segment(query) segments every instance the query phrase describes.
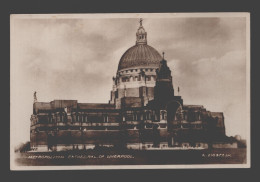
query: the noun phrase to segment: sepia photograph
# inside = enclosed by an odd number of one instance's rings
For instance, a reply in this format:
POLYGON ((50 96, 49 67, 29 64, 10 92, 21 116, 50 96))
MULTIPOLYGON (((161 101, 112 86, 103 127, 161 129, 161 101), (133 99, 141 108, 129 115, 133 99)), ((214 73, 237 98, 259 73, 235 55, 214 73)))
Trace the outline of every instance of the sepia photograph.
POLYGON ((250 168, 250 13, 226 13, 146 13, 72 14, 10 14, 10 21, 10 163, 11 170, 50 170, 101 169, 168 169, 191 168, 250 168))

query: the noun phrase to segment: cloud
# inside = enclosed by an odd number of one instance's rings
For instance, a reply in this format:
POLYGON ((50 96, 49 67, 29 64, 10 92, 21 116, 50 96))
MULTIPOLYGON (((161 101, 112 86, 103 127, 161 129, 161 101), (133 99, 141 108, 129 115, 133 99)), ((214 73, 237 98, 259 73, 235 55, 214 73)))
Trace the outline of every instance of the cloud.
MULTIPOLYGON (((241 127, 246 119, 245 107, 246 103, 246 51, 232 51, 227 53, 222 57, 218 58, 214 57, 208 58, 203 58, 195 62, 192 62, 186 70, 193 70, 191 75, 188 71, 180 72, 180 70, 173 72, 173 83, 177 82, 178 85, 175 84, 175 88, 180 85, 181 90, 181 94, 184 100, 184 104, 193 104, 204 105, 208 110, 216 112, 224 112, 227 126, 227 132, 230 136, 238 133, 245 136, 245 130, 241 127), (233 125, 229 124, 233 122, 233 125)), ((174 65, 173 63, 169 64, 170 67, 179 67, 183 63, 177 60, 174 65)))

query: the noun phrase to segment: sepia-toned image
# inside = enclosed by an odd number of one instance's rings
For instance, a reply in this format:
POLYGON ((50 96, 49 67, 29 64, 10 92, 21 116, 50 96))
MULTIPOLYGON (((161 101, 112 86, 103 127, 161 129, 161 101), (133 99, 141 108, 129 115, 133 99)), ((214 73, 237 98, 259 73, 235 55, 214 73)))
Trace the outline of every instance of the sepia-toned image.
POLYGON ((195 168, 250 168, 250 34, 250 13, 155 13, 133 14, 14 14, 10 16, 11 71, 10 130, 10 160, 11 170, 104 169, 195 168))

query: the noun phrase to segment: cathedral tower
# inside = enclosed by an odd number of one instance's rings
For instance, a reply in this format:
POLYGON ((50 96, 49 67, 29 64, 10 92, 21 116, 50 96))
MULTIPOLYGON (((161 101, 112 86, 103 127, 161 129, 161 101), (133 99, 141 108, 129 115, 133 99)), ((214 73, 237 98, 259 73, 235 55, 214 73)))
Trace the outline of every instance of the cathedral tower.
POLYGON ((174 99, 174 91, 172 81, 171 71, 167 65, 167 61, 164 58, 164 51, 163 53, 163 58, 160 62, 159 68, 156 70, 157 76, 155 89, 154 94, 155 100, 162 102, 167 102, 173 99, 174 99))

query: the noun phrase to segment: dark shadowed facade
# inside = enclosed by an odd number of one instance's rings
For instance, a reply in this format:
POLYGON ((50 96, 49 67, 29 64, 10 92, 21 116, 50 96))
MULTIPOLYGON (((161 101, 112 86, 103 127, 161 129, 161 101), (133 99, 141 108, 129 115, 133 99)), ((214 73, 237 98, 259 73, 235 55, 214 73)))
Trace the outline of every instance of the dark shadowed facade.
POLYGON ((31 117, 30 138, 31 149, 40 151, 47 150, 82 149, 92 148, 96 146, 114 146, 123 148, 125 147, 135 149, 165 148, 178 147, 195 147, 199 148, 218 147, 221 143, 225 143, 227 139, 225 132, 224 115, 220 112, 213 112, 207 111, 202 105, 184 105, 181 96, 176 96, 172 79, 171 72, 164 57, 155 49, 147 44, 147 33, 140 22, 140 26, 137 31, 136 36, 136 44, 127 50, 120 59, 117 72, 113 79, 113 86, 109 102, 100 104, 94 103, 78 103, 77 100, 56 100, 49 102, 37 102, 37 98, 33 105, 33 113, 31 117))

